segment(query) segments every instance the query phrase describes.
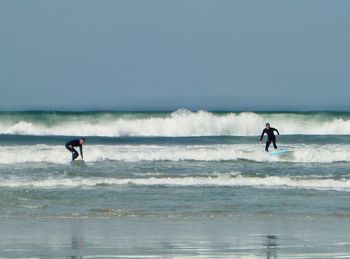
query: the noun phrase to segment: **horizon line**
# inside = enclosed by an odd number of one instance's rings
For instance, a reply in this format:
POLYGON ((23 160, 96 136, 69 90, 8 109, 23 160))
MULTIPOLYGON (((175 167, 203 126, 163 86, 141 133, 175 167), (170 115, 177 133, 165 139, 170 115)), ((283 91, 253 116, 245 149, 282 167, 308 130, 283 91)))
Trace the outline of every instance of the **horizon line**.
POLYGON ((174 112, 180 110, 188 110, 194 112, 198 111, 219 112, 350 112, 350 106, 298 106, 300 107, 290 106, 236 106, 224 108, 200 107, 185 107, 177 108, 173 107, 165 108, 157 108, 153 107, 143 108, 136 108, 98 107, 65 107, 65 108, 57 106, 51 107, 22 107, 24 106, 16 108, 12 107, 10 108, 0 107, 0 112, 174 112))

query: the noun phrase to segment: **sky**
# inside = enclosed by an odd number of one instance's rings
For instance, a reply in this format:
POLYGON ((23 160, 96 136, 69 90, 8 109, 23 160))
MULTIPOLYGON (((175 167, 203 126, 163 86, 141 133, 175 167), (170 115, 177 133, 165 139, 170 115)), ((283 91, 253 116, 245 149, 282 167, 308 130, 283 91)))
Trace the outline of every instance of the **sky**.
POLYGON ((101 109, 126 110, 172 110, 180 108, 216 110, 303 109, 340 109, 349 110, 350 82, 350 1, 294 0, 286 1, 182 0, 113 0, 109 1, 73 0, 0 0, 0 110, 32 109, 87 110, 101 109))

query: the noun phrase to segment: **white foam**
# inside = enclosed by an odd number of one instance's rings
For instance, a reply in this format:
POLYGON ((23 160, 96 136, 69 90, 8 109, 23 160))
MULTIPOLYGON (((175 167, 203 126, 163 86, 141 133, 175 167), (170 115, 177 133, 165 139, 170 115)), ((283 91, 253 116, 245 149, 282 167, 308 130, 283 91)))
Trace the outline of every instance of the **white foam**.
MULTIPOLYGON (((289 147, 293 152, 284 156, 272 156, 265 152, 263 146, 255 145, 233 144, 223 145, 192 145, 188 146, 180 145, 173 146, 153 145, 86 145, 84 148, 84 160, 91 163, 105 160, 134 162, 141 161, 180 161, 184 160, 205 161, 226 161, 242 159, 259 162, 282 162, 325 163, 345 161, 350 162, 350 145, 294 145, 289 147)), ((37 162, 59 163, 68 164, 72 156, 63 146, 37 145, 31 146, 28 145, 24 146, 3 146, 0 150, 0 164, 13 164, 37 162)))
POLYGON ((259 135, 266 121, 268 121, 278 128, 282 134, 313 134, 317 135, 330 134, 350 134, 350 120, 342 117, 331 115, 309 114, 296 114, 284 113, 259 114, 251 112, 216 114, 205 111, 192 112, 187 110, 182 109, 163 117, 152 115, 145 115, 142 117, 130 114, 123 116, 100 114, 89 116, 68 115, 49 124, 44 121, 22 118, 18 120, 5 120, 0 122, 0 134, 41 135, 57 135, 102 136, 116 137, 121 136, 166 136, 170 137, 187 136, 218 136, 222 135, 241 136, 250 136, 259 135))
POLYGON ((70 188, 85 187, 106 186, 104 185, 113 186, 129 185, 150 186, 158 185, 165 186, 226 186, 230 187, 239 186, 243 186, 273 188, 298 188, 309 189, 350 191, 350 179, 322 179, 295 178, 274 176, 264 177, 245 177, 239 174, 233 177, 232 174, 224 174, 220 176, 190 177, 179 177, 157 178, 156 177, 146 178, 117 179, 113 178, 84 178, 80 177, 72 178, 49 178, 40 180, 12 179, 6 179, 0 180, 0 187, 17 188, 70 188))

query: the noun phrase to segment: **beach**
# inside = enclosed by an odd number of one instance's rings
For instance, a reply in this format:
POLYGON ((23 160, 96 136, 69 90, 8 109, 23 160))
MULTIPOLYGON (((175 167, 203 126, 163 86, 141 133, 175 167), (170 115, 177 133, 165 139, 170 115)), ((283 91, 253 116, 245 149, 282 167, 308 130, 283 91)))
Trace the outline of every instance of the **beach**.
POLYGON ((170 219, 156 220, 108 218, 104 219, 67 219, 2 219, 1 233, 7 233, 0 245, 2 258, 346 258, 349 254, 349 243, 345 241, 349 226, 348 221, 340 218, 331 220, 309 219, 291 219, 287 220, 269 219, 261 219, 199 220, 182 220, 170 219))
POLYGON ((173 1, 87 0, 63 1, 30 0, 26 1, 0 0, 0 255, 0 259, 122 258, 209 259, 215 258, 262 259, 350 258, 350 50, 350 1, 339 0, 279 1, 182 0, 173 1))

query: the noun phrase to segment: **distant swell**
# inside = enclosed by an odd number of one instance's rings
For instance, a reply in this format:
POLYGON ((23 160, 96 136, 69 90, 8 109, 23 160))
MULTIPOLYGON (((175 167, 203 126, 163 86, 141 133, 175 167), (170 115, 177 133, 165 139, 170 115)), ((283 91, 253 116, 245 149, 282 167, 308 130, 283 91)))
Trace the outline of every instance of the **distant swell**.
POLYGON ((332 134, 350 134, 350 119, 349 114, 315 113, 316 114, 290 113, 272 113, 268 114, 262 113, 245 112, 241 113, 224 113, 220 114, 203 111, 192 112, 187 110, 182 109, 172 113, 163 113, 155 114, 141 113, 85 113, 75 114, 71 113, 67 114, 61 113, 1 113, 0 116, 0 134, 37 135, 56 135, 101 136, 117 137, 122 136, 165 136, 169 137, 190 136, 219 136, 223 135, 240 136, 246 136, 259 135, 266 121, 268 121, 278 128, 282 134, 313 134, 317 135, 332 134))
POLYGON ((299 188, 308 189, 331 190, 335 190, 350 191, 350 180, 346 179, 322 179, 294 178, 274 176, 264 177, 246 177, 239 175, 235 176, 223 174, 224 175, 214 177, 210 176, 204 177, 191 177, 145 178, 125 179, 103 178, 84 178, 78 177, 70 179, 65 178, 63 179, 51 178, 40 180, 30 180, 32 181, 18 179, 14 180, 8 179, 4 180, 0 180, 0 187, 17 188, 71 188, 84 187, 129 185, 152 186, 156 185, 167 186, 242 186, 269 188, 299 188))

